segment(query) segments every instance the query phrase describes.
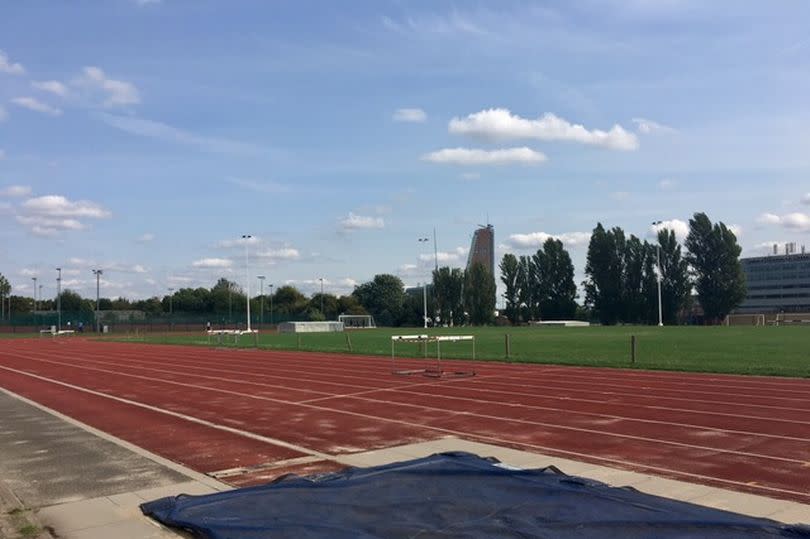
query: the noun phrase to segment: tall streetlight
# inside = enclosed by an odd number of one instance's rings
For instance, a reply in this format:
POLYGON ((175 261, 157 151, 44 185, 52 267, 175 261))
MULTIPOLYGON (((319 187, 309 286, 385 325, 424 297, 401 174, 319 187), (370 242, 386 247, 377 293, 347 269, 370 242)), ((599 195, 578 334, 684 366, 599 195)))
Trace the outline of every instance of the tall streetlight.
POLYGON ((169 317, 169 327, 170 331, 172 329, 173 317, 173 293, 175 289, 172 287, 168 287, 169 295, 169 304, 170 308, 169 317))
POLYGON ((263 327, 264 302, 264 284, 265 276, 259 275, 257 277, 260 282, 260 302, 261 300, 260 309, 260 328, 263 327))
POLYGON ((250 302, 249 272, 249 240, 253 237, 250 235, 242 235, 245 245, 246 275, 246 311, 247 325, 246 330, 249 334, 251 331, 250 302))
MULTIPOLYGON (((423 291, 423 327, 426 329, 428 326, 427 302, 426 295, 426 282, 422 285, 423 291)), ((429 238, 425 237, 421 237, 423 238, 418 238, 418 242, 425 244, 429 242, 429 238)), ((437 271, 438 269, 437 254, 435 257, 436 269, 437 271)), ((436 247, 435 236, 435 227, 434 230, 434 251, 436 247)))
POLYGON ((62 281, 61 275, 61 271, 62 271, 61 267, 57 267, 56 269, 58 273, 57 282, 57 302, 58 320, 57 331, 61 331, 61 279, 62 281))
POLYGON ((270 294, 270 321, 271 327, 273 324, 273 290, 274 286, 271 282, 271 284, 269 284, 270 294))
POLYGON ((323 286, 324 280, 323 278, 319 278, 320 284, 320 302, 321 306, 320 307, 321 313, 324 317, 325 319, 324 306, 324 297, 323 286))
POLYGON ((34 311, 38 311, 37 298, 37 277, 32 277, 34 284, 33 290, 34 290, 33 296, 34 300, 34 311))
MULTIPOLYGON (((660 239, 656 244, 658 273, 657 278, 658 307, 658 316, 659 320, 658 327, 663 326, 662 315, 662 294, 661 289, 662 271, 660 255, 660 239)), ((656 232, 658 232, 658 225, 662 225, 662 221, 659 220, 652 223, 656 228, 656 232)))
POLYGON ((96 332, 100 334, 100 278, 103 273, 103 269, 93 269, 92 272, 96 277, 97 285, 96 311, 95 315, 96 321, 96 332))

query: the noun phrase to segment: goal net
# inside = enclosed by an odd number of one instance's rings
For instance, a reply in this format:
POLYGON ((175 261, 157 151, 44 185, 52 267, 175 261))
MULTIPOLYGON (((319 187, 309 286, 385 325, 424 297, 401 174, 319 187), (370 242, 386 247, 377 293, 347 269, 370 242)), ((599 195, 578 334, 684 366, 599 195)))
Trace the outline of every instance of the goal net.
POLYGON ((726 317, 726 326, 765 326, 765 314, 731 314, 726 317))
POLYGON ((342 314, 338 316, 338 321, 343 323, 344 329, 363 329, 374 328, 376 327, 373 316, 369 315, 352 315, 342 314))

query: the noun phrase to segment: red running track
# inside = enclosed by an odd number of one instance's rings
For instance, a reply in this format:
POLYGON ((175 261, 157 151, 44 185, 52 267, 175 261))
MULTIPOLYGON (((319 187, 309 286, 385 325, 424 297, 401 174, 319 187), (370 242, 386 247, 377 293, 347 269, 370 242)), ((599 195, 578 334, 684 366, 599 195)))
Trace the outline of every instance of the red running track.
POLYGON ((4 340, 0 352, 0 386, 199 471, 222 477, 233 484, 247 484, 291 469, 311 471, 335 469, 334 455, 394 446, 452 435, 474 440, 810 504, 810 380, 477 362, 475 377, 451 379, 393 376, 388 358, 293 352, 238 350, 67 340, 4 340))

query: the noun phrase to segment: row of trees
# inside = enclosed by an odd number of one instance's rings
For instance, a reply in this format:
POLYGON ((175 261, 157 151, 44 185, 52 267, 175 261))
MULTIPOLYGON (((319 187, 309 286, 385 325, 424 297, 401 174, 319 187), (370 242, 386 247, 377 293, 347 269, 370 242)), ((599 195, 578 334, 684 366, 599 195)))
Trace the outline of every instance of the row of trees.
POLYGON ((739 258, 741 250, 732 231, 722 222, 713 224, 704 213, 696 213, 690 221, 684 251, 671 230, 663 229, 658 232, 656 244, 643 241, 632 234, 628 237, 620 227, 607 229, 600 223, 594 228, 589 243, 583 288, 585 292, 584 307, 589 313, 578 313, 577 296, 573 264, 561 241, 549 238, 534 255, 517 257, 512 254, 505 254, 500 264, 501 280, 504 285, 505 315, 513 325, 541 319, 550 320, 588 316, 608 325, 619 323, 657 323, 659 315, 658 289, 659 267, 661 284, 661 316, 664 322, 671 324, 679 321, 679 317, 689 309, 695 290, 707 322, 712 323, 721 320, 742 302, 746 295, 745 281, 739 258))
POLYGON ((574 279, 574 268, 569 254, 560 241, 550 237, 534 255, 517 257, 512 254, 505 254, 500 264, 501 278, 504 285, 505 315, 512 324, 542 319, 554 320, 574 318, 578 307, 576 301, 577 291, 574 279))

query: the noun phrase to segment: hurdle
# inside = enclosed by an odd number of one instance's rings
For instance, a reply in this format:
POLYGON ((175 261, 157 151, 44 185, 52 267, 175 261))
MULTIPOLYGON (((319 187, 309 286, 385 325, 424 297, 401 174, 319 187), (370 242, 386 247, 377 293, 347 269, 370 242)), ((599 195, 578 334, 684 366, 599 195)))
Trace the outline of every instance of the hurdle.
POLYGON ((441 343, 472 342, 472 359, 476 360, 475 335, 436 335, 418 334, 416 335, 397 335, 391 336, 391 347, 392 375, 413 375, 420 374, 424 376, 441 378, 446 377, 467 377, 476 375, 474 367, 469 370, 458 370, 446 371, 442 367, 441 343), (396 362, 396 343, 418 343, 424 346, 424 358, 427 359, 427 344, 436 342, 437 353, 434 367, 411 369, 397 369, 396 362))

